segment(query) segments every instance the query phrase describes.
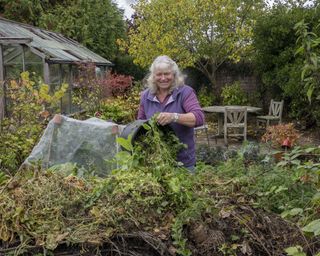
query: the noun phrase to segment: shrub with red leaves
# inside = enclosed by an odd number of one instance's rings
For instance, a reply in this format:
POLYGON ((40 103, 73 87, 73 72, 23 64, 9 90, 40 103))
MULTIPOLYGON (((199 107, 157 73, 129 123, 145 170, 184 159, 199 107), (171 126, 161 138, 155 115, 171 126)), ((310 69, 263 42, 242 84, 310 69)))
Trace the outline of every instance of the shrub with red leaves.
POLYGON ((132 87, 133 81, 131 80, 133 80, 131 76, 122 75, 114 73, 108 72, 106 79, 102 80, 100 80, 100 82, 102 86, 102 93, 104 97, 108 97, 111 96, 113 97, 122 96, 132 87))
POLYGON ((96 73, 96 64, 89 62, 87 63, 79 63, 75 76, 73 86, 73 104, 79 106, 90 114, 94 114, 100 109, 101 103, 105 98, 115 98, 119 96, 127 96, 126 94, 133 86, 133 78, 129 76, 117 74, 110 71, 101 77, 98 77, 96 73))

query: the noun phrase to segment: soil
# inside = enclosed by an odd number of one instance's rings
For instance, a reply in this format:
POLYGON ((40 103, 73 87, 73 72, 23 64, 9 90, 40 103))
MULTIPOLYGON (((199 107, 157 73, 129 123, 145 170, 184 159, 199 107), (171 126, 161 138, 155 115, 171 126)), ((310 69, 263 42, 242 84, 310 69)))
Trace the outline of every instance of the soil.
POLYGON ((301 136, 298 141, 298 144, 301 145, 307 145, 320 146, 320 128, 315 128, 311 129, 305 130, 300 130, 301 136))

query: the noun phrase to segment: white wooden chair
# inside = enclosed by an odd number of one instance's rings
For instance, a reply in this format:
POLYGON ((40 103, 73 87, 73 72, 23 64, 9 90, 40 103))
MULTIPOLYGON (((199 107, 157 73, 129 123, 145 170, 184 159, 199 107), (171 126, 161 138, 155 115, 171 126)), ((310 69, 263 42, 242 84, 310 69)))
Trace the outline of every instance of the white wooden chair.
POLYGON ((268 115, 261 116, 257 116, 257 126, 258 128, 260 124, 265 124, 266 127, 270 125, 271 123, 275 123, 280 124, 282 121, 282 116, 284 101, 275 101, 272 99, 270 103, 268 115))
POLYGON ((200 132, 204 131, 206 135, 208 146, 210 146, 209 137, 208 130, 208 126, 205 122, 202 126, 196 127, 194 128, 195 134, 197 137, 199 133, 200 132))
POLYGON ((228 137, 237 137, 241 136, 245 140, 247 140, 247 108, 245 107, 236 107, 238 108, 231 107, 227 107, 225 108, 224 117, 224 142, 227 147, 228 145, 228 137))

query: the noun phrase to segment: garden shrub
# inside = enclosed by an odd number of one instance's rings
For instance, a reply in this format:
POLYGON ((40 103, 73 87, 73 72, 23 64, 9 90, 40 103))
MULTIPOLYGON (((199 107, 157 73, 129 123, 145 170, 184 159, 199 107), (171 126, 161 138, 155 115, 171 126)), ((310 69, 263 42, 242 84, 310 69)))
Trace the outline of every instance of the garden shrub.
POLYGON ((240 149, 237 150, 233 149, 226 149, 220 146, 214 147, 210 147, 204 144, 197 146, 196 151, 196 155, 197 161, 202 162, 209 165, 216 166, 231 159, 241 158, 242 163, 249 163, 255 162, 257 163, 261 161, 263 157, 260 153, 260 149, 258 143, 244 142, 240 149))
MULTIPOLYGON (((306 183, 298 178, 300 172, 297 167, 290 170, 284 168, 280 168, 276 166, 274 161, 267 155, 266 155, 264 160, 256 161, 247 161, 244 159, 242 154, 238 154, 238 157, 230 159, 218 165, 216 171, 217 176, 230 181, 231 186, 224 189, 230 193, 231 191, 244 193, 248 198, 248 200, 253 200, 255 205, 260 208, 280 214, 281 213, 296 208, 303 208, 309 203, 310 203, 316 191, 316 186, 313 184, 306 183)), ((261 159, 262 156, 257 159, 261 159)))
POLYGON ((253 106, 261 106, 261 95, 259 91, 256 91, 248 93, 247 97, 248 101, 248 105, 253 106))
MULTIPOLYGON (((320 50, 319 52, 320 37, 314 32, 310 30, 308 24, 307 25, 303 19, 302 21, 296 24, 295 28, 297 32, 296 33, 298 37, 297 42, 298 48, 296 54, 302 55, 303 59, 304 59, 303 66, 301 73, 301 80, 307 97, 310 104, 310 111, 314 121, 320 127, 320 120, 319 122, 320 114, 320 109, 319 111, 320 103, 320 85, 319 77, 320 73, 319 69, 320 61, 320 50)), ((316 27, 320 25, 319 21, 316 27)))
POLYGON ((135 64, 134 64, 133 60, 134 58, 133 57, 129 55, 124 53, 119 53, 113 61, 114 65, 113 69, 115 73, 122 74, 133 77, 135 81, 139 81, 142 80, 147 72, 147 70, 135 64))
POLYGON ((36 143, 50 115, 48 109, 59 109, 59 102, 67 89, 68 85, 63 84, 60 89, 49 95, 49 86, 40 81, 36 81, 34 77, 31 79, 28 72, 23 72, 19 81, 13 80, 7 84, 6 92, 7 106, 7 116, 1 121, 0 144, 0 170, 10 173, 15 172, 24 160, 29 154, 36 143))
POLYGON ((132 87, 133 83, 132 77, 130 76, 118 74, 110 72, 108 72, 105 79, 98 82, 102 84, 102 95, 104 98, 109 97, 115 97, 122 96, 128 92, 128 90, 132 87))
POLYGON ((88 62, 90 63, 82 63, 78 65, 79 73, 73 87, 73 95, 72 99, 74 104, 80 107, 81 109, 86 111, 86 116, 93 116, 98 113, 106 109, 109 111, 108 105, 112 99, 112 98, 116 98, 115 106, 111 108, 110 112, 116 112, 109 118, 113 118, 118 116, 117 112, 122 112, 121 107, 118 106, 123 104, 119 102, 119 98, 126 98, 130 91, 133 86, 132 76, 121 75, 108 71, 104 77, 100 77, 96 76, 95 65, 96 64, 88 62))
POLYGON ((78 68, 79 72, 73 84, 72 93, 72 103, 82 110, 86 112, 86 117, 91 116, 97 111, 99 110, 102 99, 102 87, 100 82, 96 75, 95 67, 96 69, 95 63, 88 62, 86 63, 82 63, 78 64, 78 68))
POLYGON ((96 112, 96 116, 106 120, 112 121, 119 124, 125 124, 129 123, 133 121, 137 118, 140 100, 140 86, 137 82, 134 87, 133 87, 126 93, 120 96, 105 99, 101 104, 101 106, 98 112, 96 112))
POLYGON ((248 102, 247 96, 246 95, 243 89, 242 89, 239 81, 237 81, 233 83, 234 84, 224 86, 222 89, 222 91, 221 95, 223 99, 223 104, 226 105, 246 105, 248 102))
POLYGON ((243 161, 246 163, 260 163, 264 156, 261 154, 260 149, 259 143, 253 142, 244 141, 241 147, 241 148, 238 149, 238 155, 242 157, 243 161))
POLYGON ((124 124, 131 121, 135 119, 131 110, 127 108, 127 103, 125 98, 123 97, 116 97, 118 98, 107 99, 102 103, 99 111, 95 114, 96 116, 105 120, 114 122, 120 124, 124 124))
POLYGON ((204 86, 201 86, 200 90, 197 93, 197 97, 199 101, 201 107, 205 107, 213 105, 215 101, 215 98, 212 91, 208 87, 204 86))
POLYGON ((294 6, 290 8, 280 4, 273 7, 270 12, 266 12, 258 18, 254 29, 253 44, 255 48, 254 60, 257 73, 262 78, 262 84, 259 88, 259 92, 267 103, 270 98, 280 97, 286 100, 286 113, 292 118, 303 120, 307 121, 307 127, 315 124, 319 116, 319 101, 315 101, 310 105, 307 95, 307 90, 301 81, 301 74, 304 65, 302 56, 296 55, 296 51, 302 44, 297 42, 298 37, 294 28, 296 24, 302 20, 309 24, 311 31, 317 33, 319 30, 318 22, 320 15, 319 8, 303 8, 294 6))
POLYGON ((289 139, 291 146, 295 145, 296 142, 300 136, 300 135, 299 131, 294 128, 294 124, 292 123, 289 123, 285 124, 280 124, 271 126, 267 126, 265 134, 262 136, 261 141, 267 143, 268 143, 275 148, 281 148, 282 145, 285 139, 289 139))

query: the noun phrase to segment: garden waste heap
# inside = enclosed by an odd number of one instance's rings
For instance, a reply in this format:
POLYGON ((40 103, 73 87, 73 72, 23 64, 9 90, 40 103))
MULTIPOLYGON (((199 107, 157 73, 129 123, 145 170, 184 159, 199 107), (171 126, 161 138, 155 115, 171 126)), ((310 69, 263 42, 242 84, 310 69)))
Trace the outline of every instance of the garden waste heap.
POLYGON ((96 175, 103 176, 107 175, 110 171, 116 167, 114 162, 111 161, 118 151, 118 146, 116 139, 122 127, 112 122, 108 122, 97 118, 91 118, 81 121, 61 115, 55 115, 46 128, 39 142, 34 148, 29 156, 22 165, 25 166, 35 165, 40 163, 42 168, 49 168, 56 165, 71 163, 76 164, 78 168, 95 173, 96 175))
MULTIPOLYGON (((76 152, 77 148, 69 148, 62 154, 57 148, 57 144, 51 143, 51 147, 43 147, 53 141, 64 141, 60 146, 69 147, 69 143, 79 140, 76 146, 91 157, 92 150, 87 150, 98 146, 89 142, 98 140, 101 147, 110 150, 111 142, 117 143, 125 149, 116 154, 118 167, 104 177, 93 175, 89 172, 80 172, 78 163, 71 172, 64 164, 55 165, 46 170, 35 166, 18 171, 13 177, 4 177, 0 187, 0 255, 88 255, 181 256, 222 256, 227 255, 248 256, 299 255, 286 253, 285 249, 306 251, 302 255, 316 255, 320 250, 320 242, 304 235, 298 226, 286 220, 276 213, 264 210, 261 206, 266 206, 259 190, 260 198, 246 192, 253 182, 258 184, 255 188, 260 189, 267 181, 264 176, 260 178, 261 172, 266 172, 265 165, 261 170, 254 168, 254 162, 244 162, 243 157, 231 159, 221 167, 198 164, 194 174, 176 163, 176 155, 183 145, 173 133, 161 130, 154 118, 146 122, 140 122, 127 126, 129 130, 143 133, 143 136, 136 136, 135 143, 131 143, 133 136, 130 132, 125 139, 125 133, 116 140, 108 140, 104 137, 117 137, 116 133, 105 134, 109 128, 103 129, 104 122, 93 119, 95 125, 87 124, 83 125, 78 122, 62 117, 53 120, 44 134, 51 132, 52 136, 43 136, 42 140, 47 140, 37 152, 42 152, 36 159, 42 159, 48 156, 63 157, 66 161, 66 155, 72 151, 76 152), (240 179, 233 174, 241 172, 245 175, 240 179), (59 152, 58 156, 53 155, 48 151, 59 152), (96 130, 106 130, 97 135, 96 130), (74 136, 70 138, 65 135, 74 136)), ((280 177, 281 185, 288 175, 287 170, 280 177)), ((102 161, 107 157, 97 150, 102 161)), ((276 170, 277 178, 280 173, 276 170)))

